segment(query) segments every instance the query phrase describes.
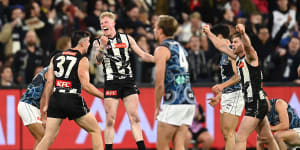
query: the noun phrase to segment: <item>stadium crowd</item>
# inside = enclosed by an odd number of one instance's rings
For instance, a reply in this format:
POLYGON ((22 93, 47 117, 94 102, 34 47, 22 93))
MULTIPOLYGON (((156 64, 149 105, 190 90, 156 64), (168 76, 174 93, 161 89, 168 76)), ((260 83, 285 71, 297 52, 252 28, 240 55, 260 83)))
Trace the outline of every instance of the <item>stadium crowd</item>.
MULTIPOLYGON (((188 56, 191 83, 220 82, 219 74, 220 70, 219 65, 221 55, 202 32, 202 26, 207 24, 213 26, 219 23, 227 24, 233 31, 235 24, 240 23, 245 24, 247 33, 250 37, 252 44, 257 51, 265 82, 293 82, 300 85, 300 80, 297 75, 297 69, 300 63, 300 35, 299 31, 300 19, 300 1, 294 0, 186 0, 180 1, 176 0, 0 0, 0 59, 1 81, 0 86, 27 85, 36 73, 49 63, 49 55, 56 50, 64 50, 70 48, 70 41, 69 36, 72 31, 81 29, 89 31, 92 35, 91 42, 103 34, 100 27, 99 16, 101 12, 110 11, 117 14, 116 27, 117 31, 127 33, 134 37, 141 48, 152 55, 158 44, 153 35, 153 25, 159 14, 168 14, 174 16, 181 24, 175 38, 182 43, 189 52, 188 56)), ((136 78, 138 83, 154 83, 155 64, 143 62, 137 57, 136 62, 136 78)), ((103 84, 103 78, 102 65, 96 66, 94 59, 95 51, 91 45, 88 54, 90 61, 90 70, 91 78, 94 84, 103 84)))

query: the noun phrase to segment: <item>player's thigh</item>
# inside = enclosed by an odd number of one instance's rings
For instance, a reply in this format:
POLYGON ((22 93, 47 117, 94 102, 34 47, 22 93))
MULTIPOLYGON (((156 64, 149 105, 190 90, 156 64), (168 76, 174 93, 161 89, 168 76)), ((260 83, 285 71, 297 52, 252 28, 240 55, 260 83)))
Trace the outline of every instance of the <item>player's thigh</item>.
POLYGON ((157 130, 157 143, 160 144, 168 144, 173 138, 178 127, 178 126, 171 125, 166 123, 164 123, 160 121, 158 121, 157 130))
POLYGON ((173 145, 175 150, 178 150, 184 147, 184 143, 186 136, 184 135, 186 135, 188 131, 188 127, 187 125, 183 125, 179 127, 178 127, 175 132, 173 139, 173 145))
POLYGON ((300 146, 300 133, 297 133, 297 131, 293 129, 290 129, 288 130, 277 131, 275 134, 275 137, 283 139, 285 143, 286 143, 292 146, 300 146))
POLYGON ((256 129, 256 132, 260 135, 258 136, 265 137, 271 137, 272 135, 271 129, 269 123, 268 119, 267 118, 266 116, 258 125, 256 129))
POLYGON ((85 115, 77 119, 75 119, 75 122, 82 128, 88 132, 93 132, 100 131, 100 127, 99 127, 96 119, 90 112, 85 115))
POLYGON ((236 127, 237 127, 239 116, 230 114, 225 112, 220 116, 222 117, 221 120, 221 129, 224 135, 225 134, 229 132, 234 132, 236 127))
POLYGON ((237 140, 241 140, 242 141, 247 140, 248 136, 255 130, 258 125, 258 123, 261 121, 257 118, 246 116, 244 116, 239 127, 237 134, 237 140))
POLYGON ((111 115, 115 117, 117 110, 119 102, 119 99, 115 98, 105 98, 104 101, 104 107, 107 115, 111 115))
POLYGON ((34 123, 26 126, 30 132, 34 137, 36 140, 39 140, 43 137, 45 130, 41 123, 34 123))
POLYGON ((49 136, 53 136, 55 137, 58 133, 60 126, 63 120, 63 119, 58 118, 54 118, 48 117, 47 120, 46 126, 45 135, 49 136))
POLYGON ((136 114, 137 112, 139 103, 138 96, 137 94, 132 94, 128 96, 123 99, 124 104, 126 111, 128 114, 129 115, 136 114))

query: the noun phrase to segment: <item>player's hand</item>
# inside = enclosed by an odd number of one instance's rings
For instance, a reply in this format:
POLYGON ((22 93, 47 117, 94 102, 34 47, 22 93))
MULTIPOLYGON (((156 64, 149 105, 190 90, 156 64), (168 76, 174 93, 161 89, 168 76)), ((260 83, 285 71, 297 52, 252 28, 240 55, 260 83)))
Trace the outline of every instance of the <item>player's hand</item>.
POLYGON ((222 92, 223 88, 220 84, 217 84, 212 87, 212 91, 214 94, 218 94, 218 93, 222 92))
POLYGON ((245 26, 242 24, 237 24, 236 27, 236 31, 242 34, 242 35, 245 34, 245 26))
POLYGON ((207 35, 211 32, 210 29, 209 25, 204 25, 202 28, 202 32, 206 34, 207 35))
POLYGON ((219 98, 217 97, 212 97, 207 100, 210 100, 209 104, 213 107, 215 107, 219 102, 219 98))
POLYGON ((154 115, 155 119, 157 119, 157 115, 158 117, 160 111, 160 107, 156 107, 155 110, 155 114, 154 115))
POLYGON ((104 36, 101 36, 100 41, 100 45, 101 43, 100 47, 105 48, 106 44, 107 46, 108 41, 108 37, 104 36))
POLYGON ((297 69, 298 75, 299 78, 300 76, 300 64, 297 69))

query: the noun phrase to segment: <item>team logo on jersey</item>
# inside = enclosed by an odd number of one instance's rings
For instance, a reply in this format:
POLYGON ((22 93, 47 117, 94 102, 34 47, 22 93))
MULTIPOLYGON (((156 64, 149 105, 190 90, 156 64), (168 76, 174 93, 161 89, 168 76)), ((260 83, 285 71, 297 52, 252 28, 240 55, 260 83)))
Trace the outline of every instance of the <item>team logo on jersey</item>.
POLYGON ((117 48, 126 48, 127 47, 126 43, 116 43, 115 46, 117 48))
POLYGON ((239 68, 243 68, 244 66, 244 62, 240 62, 238 65, 239 68))
POLYGON ((72 88, 72 82, 70 81, 60 80, 56 80, 56 86, 58 87, 71 88, 72 88))
POLYGON ((112 47, 112 46, 108 44, 107 46, 106 44, 106 49, 111 49, 112 47))
POLYGON ((117 90, 108 90, 105 92, 105 96, 116 96, 117 94, 117 90))

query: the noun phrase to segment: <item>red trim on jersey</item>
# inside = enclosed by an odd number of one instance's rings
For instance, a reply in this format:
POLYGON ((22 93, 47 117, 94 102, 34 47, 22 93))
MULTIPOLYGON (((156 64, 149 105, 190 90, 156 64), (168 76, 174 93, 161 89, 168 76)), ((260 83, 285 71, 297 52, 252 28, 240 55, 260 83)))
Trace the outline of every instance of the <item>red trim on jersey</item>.
POLYGON ((72 82, 70 81, 60 80, 56 80, 56 86, 58 87, 71 88, 72 88, 72 82))
POLYGON ((243 68, 244 66, 244 62, 240 62, 238 65, 239 68, 243 68))
POLYGON ((76 52, 66 51, 65 51, 61 54, 66 55, 76 56, 76 52))

